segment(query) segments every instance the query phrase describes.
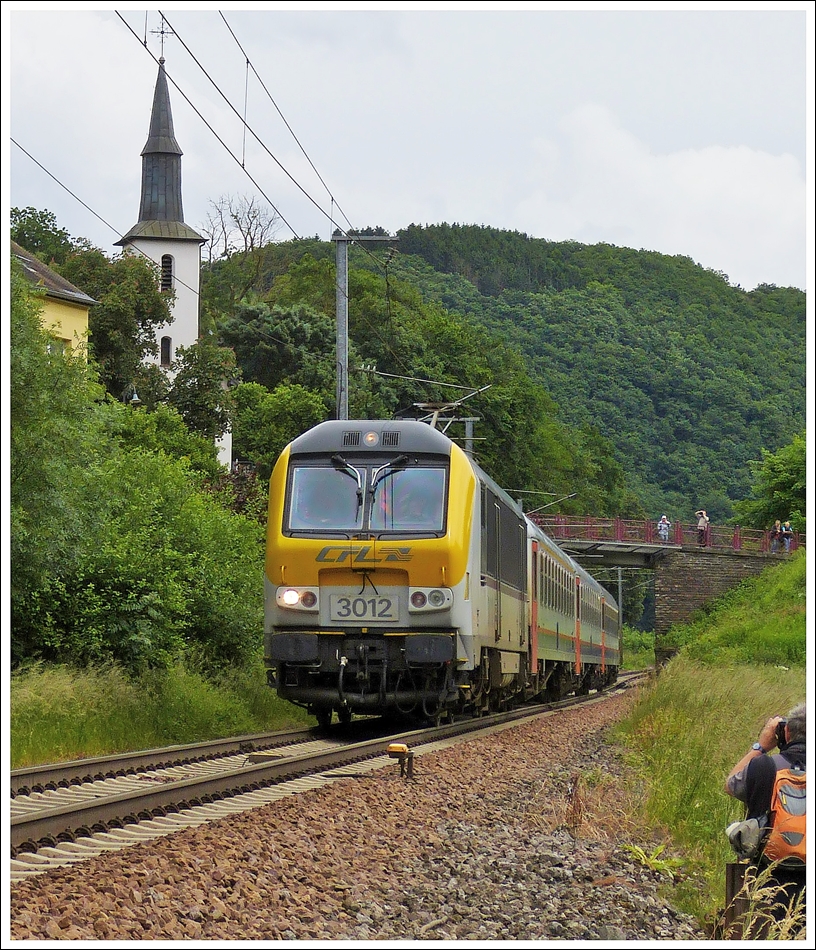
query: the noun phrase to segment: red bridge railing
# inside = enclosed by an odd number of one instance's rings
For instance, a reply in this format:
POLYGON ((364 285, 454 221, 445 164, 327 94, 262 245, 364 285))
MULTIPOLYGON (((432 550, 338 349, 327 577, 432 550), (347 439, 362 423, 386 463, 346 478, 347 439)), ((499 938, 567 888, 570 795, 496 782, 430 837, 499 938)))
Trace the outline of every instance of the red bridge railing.
MULTIPOLYGON (((701 536, 695 524, 672 523, 666 540, 658 533, 658 522, 651 520, 630 520, 618 518, 597 518, 586 516, 572 516, 552 515, 544 517, 533 514, 530 518, 556 541, 563 540, 610 541, 637 544, 653 544, 663 546, 697 546, 710 549, 768 553, 789 553, 781 540, 777 549, 773 548, 769 531, 742 528, 738 526, 723 526, 709 524, 701 536)), ((805 546, 805 535, 795 531, 790 541, 789 551, 805 546)))

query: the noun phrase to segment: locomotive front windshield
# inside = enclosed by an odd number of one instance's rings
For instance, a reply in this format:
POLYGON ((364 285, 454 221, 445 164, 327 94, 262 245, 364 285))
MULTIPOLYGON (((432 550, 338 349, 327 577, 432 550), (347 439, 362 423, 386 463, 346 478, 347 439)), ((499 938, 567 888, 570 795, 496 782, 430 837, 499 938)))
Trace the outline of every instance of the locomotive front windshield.
POLYGON ((315 464, 293 465, 288 489, 287 526, 290 531, 338 534, 342 535, 370 531, 379 533, 442 534, 445 529, 446 468, 439 466, 408 464, 404 456, 378 465, 351 463, 336 455, 330 464, 315 464))
POLYGON ((363 504, 363 487, 343 470, 332 467, 298 467, 293 470, 290 492, 289 527, 293 530, 305 530, 358 531, 362 529, 363 504))
POLYGON ((445 470, 437 468, 393 469, 384 472, 373 487, 370 514, 370 530, 401 531, 417 531, 442 532, 444 526, 445 470))

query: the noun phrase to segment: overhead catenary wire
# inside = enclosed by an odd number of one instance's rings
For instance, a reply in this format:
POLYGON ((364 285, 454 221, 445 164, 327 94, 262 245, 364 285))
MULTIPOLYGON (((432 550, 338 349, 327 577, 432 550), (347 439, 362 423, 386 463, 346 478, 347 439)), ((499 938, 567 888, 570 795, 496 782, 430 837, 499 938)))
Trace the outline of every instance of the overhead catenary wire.
POLYGON ((244 127, 244 136, 247 130, 290 180, 329 221, 333 227, 337 226, 333 216, 335 205, 348 225, 348 231, 342 228, 338 229, 350 239, 359 238, 355 243, 380 267, 384 267, 383 263, 360 241, 365 241, 353 227, 350 220, 341 207, 269 91, 234 32, 220 11, 221 17, 239 49, 244 57, 247 68, 251 69, 301 151, 329 196, 331 209, 328 214, 285 167, 246 121, 246 110, 242 119, 238 111, 181 37, 164 14, 158 11, 187 52, 237 117, 241 120, 244 127))
MULTIPOLYGON (((300 235, 279 210, 252 175, 243 167, 240 159, 235 154, 193 103, 184 91, 165 69, 165 75, 229 155, 240 167, 280 218, 296 238, 300 239, 300 235)), ((131 27, 118 11, 114 11, 133 36, 139 39, 131 27)), ((158 66, 160 62, 148 48, 147 52, 158 66)), ((183 43, 180 37, 176 34, 177 39, 183 43)))
MULTIPOLYGON (((160 11, 158 11, 161 17, 167 24, 173 34, 181 43, 185 50, 204 74, 235 115, 241 120, 244 126, 252 135, 259 144, 276 163, 287 176, 311 202, 316 208, 334 224, 333 220, 317 202, 294 178, 254 131, 251 126, 247 125, 245 118, 243 120, 238 111, 191 50, 164 14, 160 11)), ((386 279, 386 284, 387 304, 389 315, 389 321, 391 312, 390 305, 390 283, 388 278, 387 263, 384 265, 364 244, 365 236, 359 235, 354 230, 346 231, 340 230, 349 239, 354 241, 378 266, 384 270, 386 279)), ((370 330, 380 341, 386 350, 391 353, 397 363, 404 366, 404 362, 400 356, 393 350, 388 339, 383 336, 379 331, 371 322, 364 318, 366 323, 370 330)), ((242 168, 248 176, 259 189, 276 213, 280 215, 290 229, 298 237, 292 226, 287 223, 274 204, 264 193, 257 184, 252 176, 247 172, 244 164, 240 162, 242 168)), ((189 98, 183 92, 175 81, 165 72, 165 74, 184 97, 209 128, 214 131, 201 114, 193 105, 189 98)), ((335 203, 335 199, 315 167, 316 173, 326 189, 330 196, 333 204, 335 203)), ((289 130, 297 142, 298 140, 288 123, 278 109, 278 111, 289 130)), ((239 48, 247 61, 248 58, 238 42, 239 48)), ((346 298, 348 300, 348 291, 343 291, 346 298)), ((307 158, 314 169, 313 163, 306 155, 307 158)), ((341 212, 348 222, 348 218, 344 214, 341 208, 341 212)), ((252 67, 254 72, 258 75, 256 70, 252 67)), ((224 146, 229 151, 228 146, 224 146)), ((155 56, 152 55, 155 62, 155 56)), ((221 141, 220 137, 216 136, 221 141)), ((119 17, 125 22, 123 18, 119 17)))
POLYGON ((276 110, 317 177, 325 189, 331 201, 332 211, 329 217, 332 224, 335 224, 333 210, 335 205, 351 229, 351 222, 337 201, 309 155, 268 89, 262 78, 254 66, 232 28, 224 15, 223 11, 219 11, 220 16, 241 52, 245 57, 248 68, 253 72, 270 101, 276 110))
MULTIPOLYGON (((172 25, 167 17, 162 12, 158 11, 164 21, 192 59, 207 78, 215 89, 242 124, 244 131, 244 137, 248 130, 256 141, 289 179, 314 206, 334 227, 333 210, 331 214, 326 212, 317 201, 293 176, 262 140, 222 90, 172 25)), ((239 160, 226 145, 176 82, 165 70, 165 74, 175 87, 179 91, 233 158, 239 164, 273 209, 290 229, 295 237, 300 237, 293 227, 284 217, 276 206, 263 191, 255 180, 246 169, 244 160, 239 160)), ((379 267, 383 267, 382 262, 367 248, 360 241, 364 241, 364 237, 359 236, 351 226, 347 217, 337 204, 338 208, 346 219, 350 226, 348 232, 341 228, 339 230, 352 240, 356 238, 358 245, 379 267)), ((315 167, 315 171, 331 198, 333 207, 336 201, 315 167)), ((298 144, 300 144, 291 128, 281 113, 281 116, 298 144)), ((245 59, 257 76, 257 71, 252 67, 244 52, 245 59)), ((117 13, 121 20, 133 32, 122 16, 117 13)), ((307 155, 307 159, 314 169, 313 164, 307 155)), ((157 62, 155 56, 151 53, 152 58, 157 62)), ((238 45, 243 54, 243 49, 238 45)))
MULTIPOLYGON (((294 177, 245 120, 241 117, 240 113, 172 25, 163 12, 159 12, 184 48, 218 93, 240 121, 244 127, 287 177, 304 196, 313 204, 315 208, 329 220, 331 220, 329 215, 312 196, 294 177)), ((270 204, 279 215, 280 213, 273 203, 267 198, 270 204)), ((174 82, 177 89, 181 91, 178 85, 174 82)), ((185 99, 190 102, 186 95, 185 99)))

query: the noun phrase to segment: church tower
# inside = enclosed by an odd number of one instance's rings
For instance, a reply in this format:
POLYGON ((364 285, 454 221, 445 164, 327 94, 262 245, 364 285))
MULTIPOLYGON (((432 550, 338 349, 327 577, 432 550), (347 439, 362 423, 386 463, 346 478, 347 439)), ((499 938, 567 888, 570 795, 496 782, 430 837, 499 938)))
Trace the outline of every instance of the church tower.
MULTIPOLYGON (((205 238, 183 222, 181 172, 181 149, 175 139, 164 57, 160 58, 147 141, 141 153, 142 161, 141 199, 138 222, 116 244, 143 254, 159 266, 162 290, 175 291, 175 301, 172 307, 173 322, 157 329, 158 365, 169 371, 179 346, 189 347, 199 339, 200 250, 205 238)), ((231 437, 228 432, 218 444, 220 461, 229 468, 231 460, 231 437)))

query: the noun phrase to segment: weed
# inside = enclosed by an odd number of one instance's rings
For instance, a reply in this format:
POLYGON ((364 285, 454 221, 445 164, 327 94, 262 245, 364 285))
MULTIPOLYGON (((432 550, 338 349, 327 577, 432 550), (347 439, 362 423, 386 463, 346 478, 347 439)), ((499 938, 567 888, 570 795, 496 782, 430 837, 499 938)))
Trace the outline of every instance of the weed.
POLYGON ((686 863, 684 859, 677 857, 670 857, 660 858, 665 849, 665 844, 661 844, 649 855, 641 846, 630 844, 624 844, 623 847, 643 866, 651 870, 664 875, 673 881, 675 877, 675 871, 684 867, 686 863))

